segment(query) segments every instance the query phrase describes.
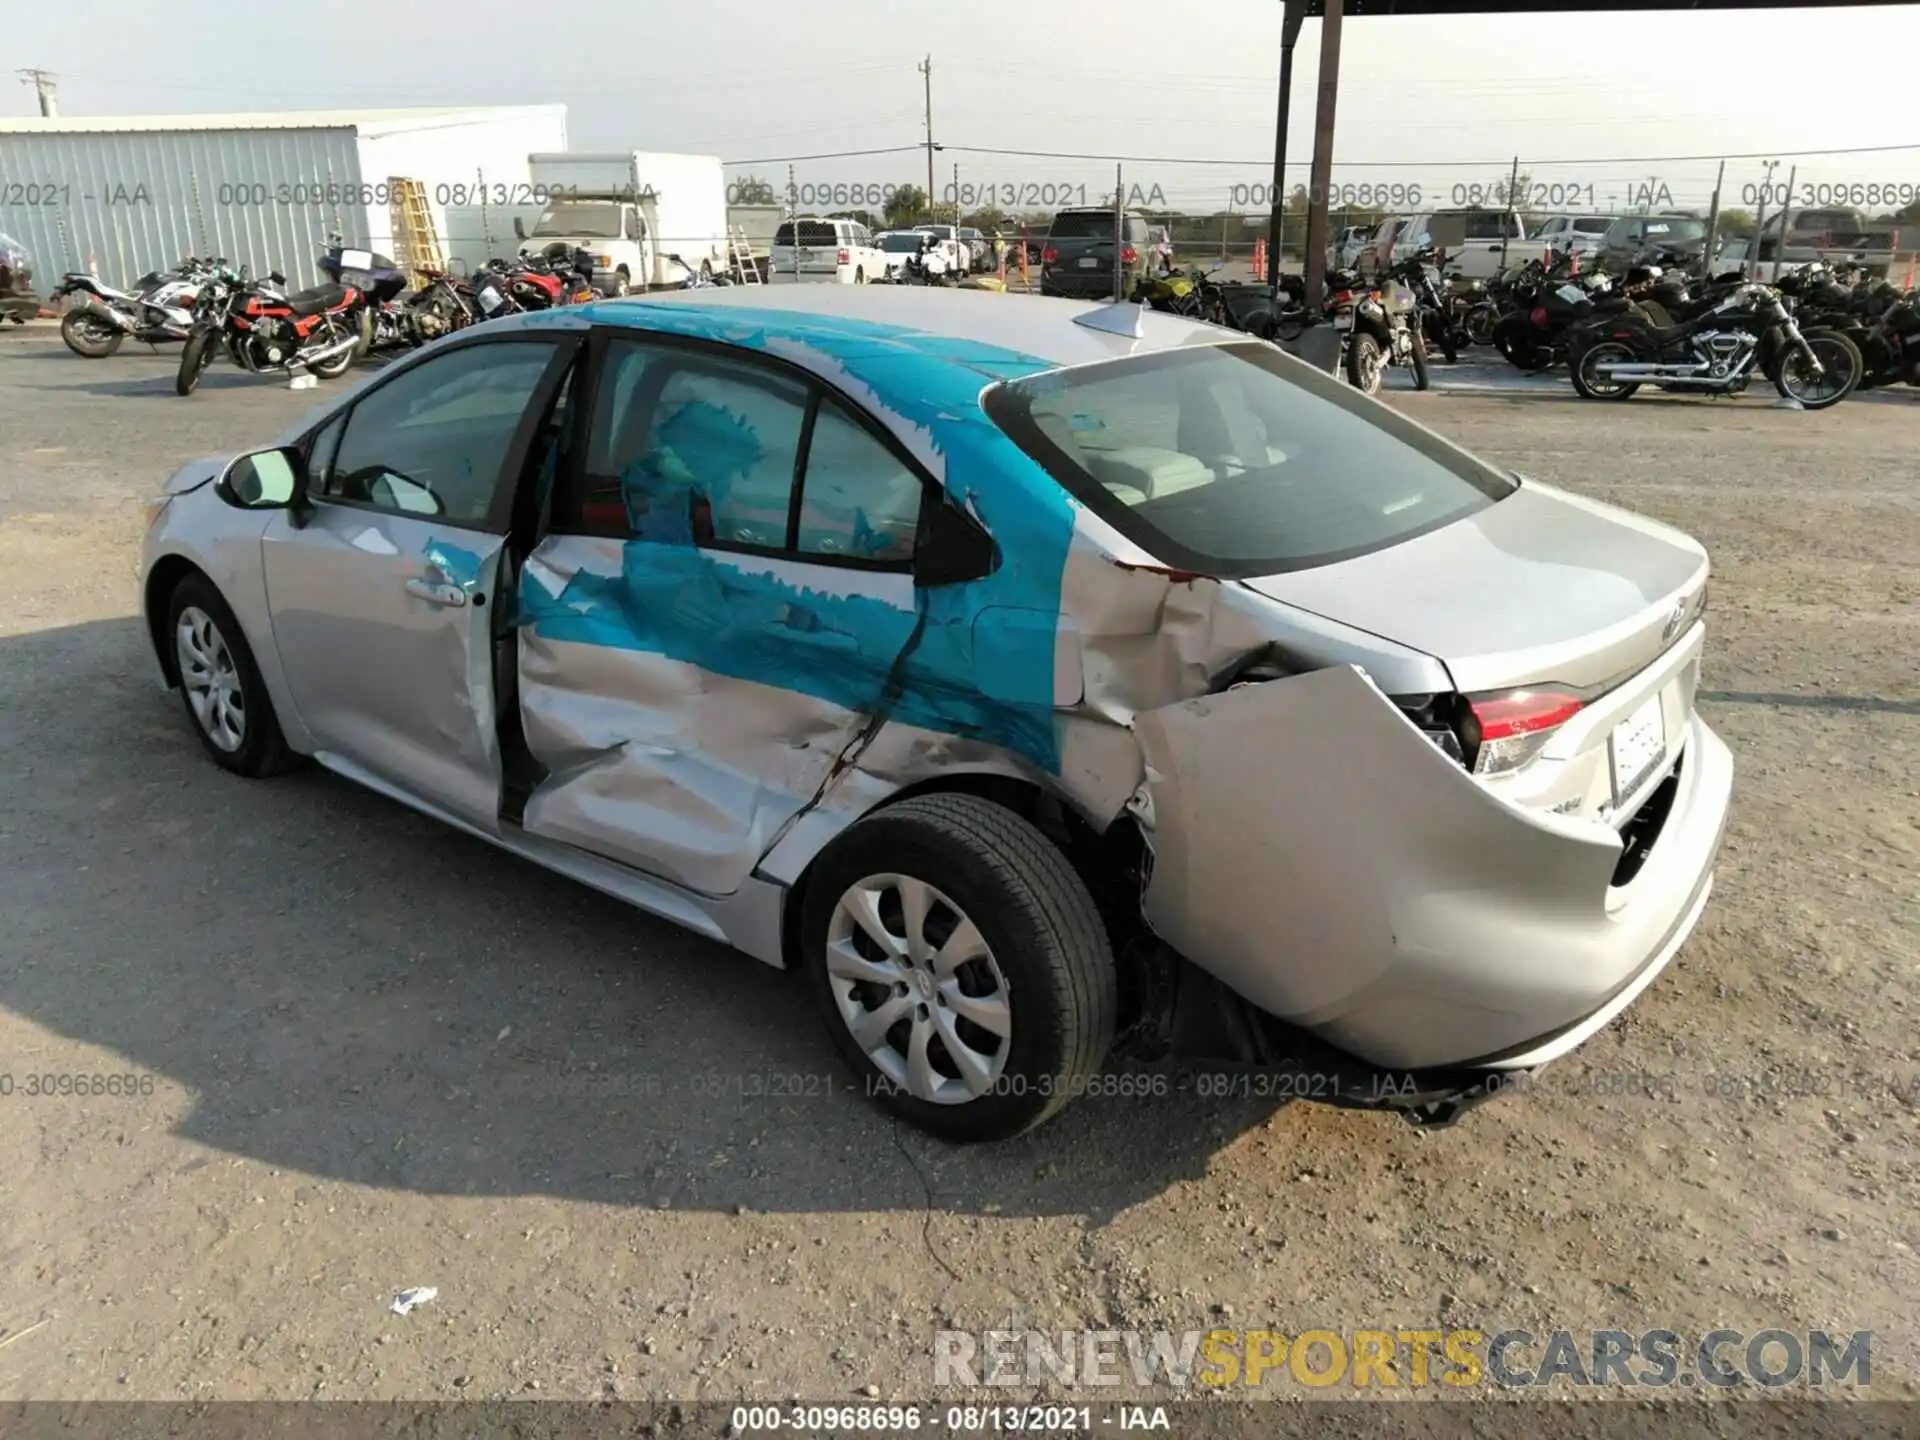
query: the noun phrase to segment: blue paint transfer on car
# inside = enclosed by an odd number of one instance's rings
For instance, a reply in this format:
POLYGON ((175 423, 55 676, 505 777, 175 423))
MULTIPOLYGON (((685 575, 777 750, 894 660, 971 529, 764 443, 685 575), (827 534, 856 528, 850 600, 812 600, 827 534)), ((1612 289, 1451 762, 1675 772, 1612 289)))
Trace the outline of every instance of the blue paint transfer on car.
MULTIPOLYGON (((737 346, 797 363, 886 420, 903 423, 924 442, 921 451, 955 503, 978 518, 995 538, 1000 560, 992 574, 974 582, 913 590, 911 608, 866 593, 843 594, 795 583, 781 568, 750 555, 700 548, 694 518, 704 507, 725 506, 727 486, 759 458, 759 439, 742 417, 719 413, 688 417, 664 443, 672 450, 634 468, 628 484, 645 488, 640 531, 623 546, 619 576, 576 572, 557 597, 530 574, 523 579, 519 617, 542 638, 653 652, 726 676, 761 683, 929 730, 1000 745, 1052 774, 1059 771, 1059 743, 1053 714, 1055 647, 1061 580, 1074 528, 1075 503, 986 417, 978 401, 986 383, 1051 368, 1048 362, 1016 351, 844 318, 674 304, 591 306, 605 322, 737 346), (991 696, 977 682, 982 670, 992 672, 991 696)), ((823 586, 837 572, 821 567, 823 586)))

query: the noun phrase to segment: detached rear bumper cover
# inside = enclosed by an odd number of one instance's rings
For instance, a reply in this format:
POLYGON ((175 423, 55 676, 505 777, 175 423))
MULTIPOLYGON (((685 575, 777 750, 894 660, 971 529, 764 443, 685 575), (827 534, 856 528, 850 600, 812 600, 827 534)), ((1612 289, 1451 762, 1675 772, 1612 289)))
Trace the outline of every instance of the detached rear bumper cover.
POLYGON ((1622 842, 1608 825, 1519 808, 1495 796, 1442 754, 1357 670, 1339 667, 1241 688, 1140 714, 1134 723, 1148 766, 1142 810, 1155 859, 1143 902, 1147 919, 1164 940, 1255 1005, 1381 1067, 1535 1066, 1573 1047, 1640 992, 1679 947, 1702 909, 1730 798, 1732 765, 1727 749, 1696 715, 1689 722, 1675 804, 1643 869, 1626 888, 1610 886, 1622 842))

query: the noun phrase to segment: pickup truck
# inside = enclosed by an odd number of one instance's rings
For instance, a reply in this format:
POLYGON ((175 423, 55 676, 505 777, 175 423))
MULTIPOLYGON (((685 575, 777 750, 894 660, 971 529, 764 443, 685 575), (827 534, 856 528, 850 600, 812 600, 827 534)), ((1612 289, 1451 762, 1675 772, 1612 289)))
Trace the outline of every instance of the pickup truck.
POLYGON ((529 155, 530 183, 548 202, 537 223, 521 237, 520 254, 533 256, 556 246, 586 250, 593 258, 593 284, 604 293, 622 295, 634 290, 677 288, 695 274, 719 275, 728 269, 726 185, 720 158, 634 151, 610 153, 553 153, 529 155))

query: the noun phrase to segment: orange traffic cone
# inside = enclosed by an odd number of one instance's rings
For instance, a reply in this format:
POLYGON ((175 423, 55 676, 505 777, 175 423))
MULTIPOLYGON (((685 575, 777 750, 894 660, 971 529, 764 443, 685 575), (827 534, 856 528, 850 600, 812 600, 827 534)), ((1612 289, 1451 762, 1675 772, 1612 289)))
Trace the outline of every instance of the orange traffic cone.
POLYGON ((1265 277, 1268 269, 1267 260, 1267 242, 1263 236, 1255 240, 1254 244, 1253 263, 1256 279, 1265 277))
POLYGON ((1580 272, 1579 252, 1576 250, 1570 252, 1571 266, 1571 275, 1577 277, 1580 272))

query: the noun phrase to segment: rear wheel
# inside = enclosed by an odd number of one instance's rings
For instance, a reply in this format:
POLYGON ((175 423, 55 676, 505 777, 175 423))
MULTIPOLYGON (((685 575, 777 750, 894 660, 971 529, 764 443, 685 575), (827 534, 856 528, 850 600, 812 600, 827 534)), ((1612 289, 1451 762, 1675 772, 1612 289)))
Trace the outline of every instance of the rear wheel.
POLYGON ((1383 353, 1377 340, 1370 334, 1355 332, 1350 338, 1346 360, 1347 378, 1353 387, 1369 395, 1376 395, 1380 389, 1383 367, 1383 353))
POLYGON ((184 345, 176 377, 176 393, 181 396, 188 396, 196 389, 202 375, 213 359, 216 337, 211 330, 197 326, 189 335, 184 345))
MULTIPOLYGON (((312 374, 321 379, 332 380, 342 375, 352 367, 361 352, 361 347, 357 345, 328 359, 312 364, 307 367, 312 374)), ((339 326, 330 326, 328 333, 332 336, 332 344, 343 338, 339 326)))
POLYGON ((1103 922, 1084 884, 1057 848, 1031 823, 1008 809, 974 796, 942 794, 904 800, 855 825, 823 855, 808 883, 801 937, 803 964, 836 1047, 872 1093, 909 1122, 952 1141, 981 1141, 1013 1136, 1045 1121, 1098 1074, 1114 1035, 1118 981, 1103 922))
POLYGON ((625 296, 630 293, 631 284, 629 271, 623 267, 616 271, 609 289, 610 296, 617 298, 625 296))
POLYGON ((68 311, 62 319, 61 328, 62 338, 71 351, 86 358, 105 358, 114 354, 120 347, 124 337, 122 332, 109 324, 89 307, 68 311))
POLYGON ((1612 379, 1599 373, 1598 366, 1633 362, 1636 358, 1627 345, 1614 341, 1604 341, 1584 351, 1571 367, 1573 385, 1577 393, 1586 399, 1603 400, 1626 400, 1639 389, 1639 383, 1612 379))
POLYGON ((1781 395, 1795 400, 1808 410, 1826 408, 1846 398, 1859 384, 1864 372, 1864 362, 1858 347, 1846 336, 1836 331, 1820 329, 1806 332, 1803 338, 1819 363, 1822 372, 1816 375, 1799 354, 1796 347, 1785 346, 1774 367, 1773 382, 1781 395))

